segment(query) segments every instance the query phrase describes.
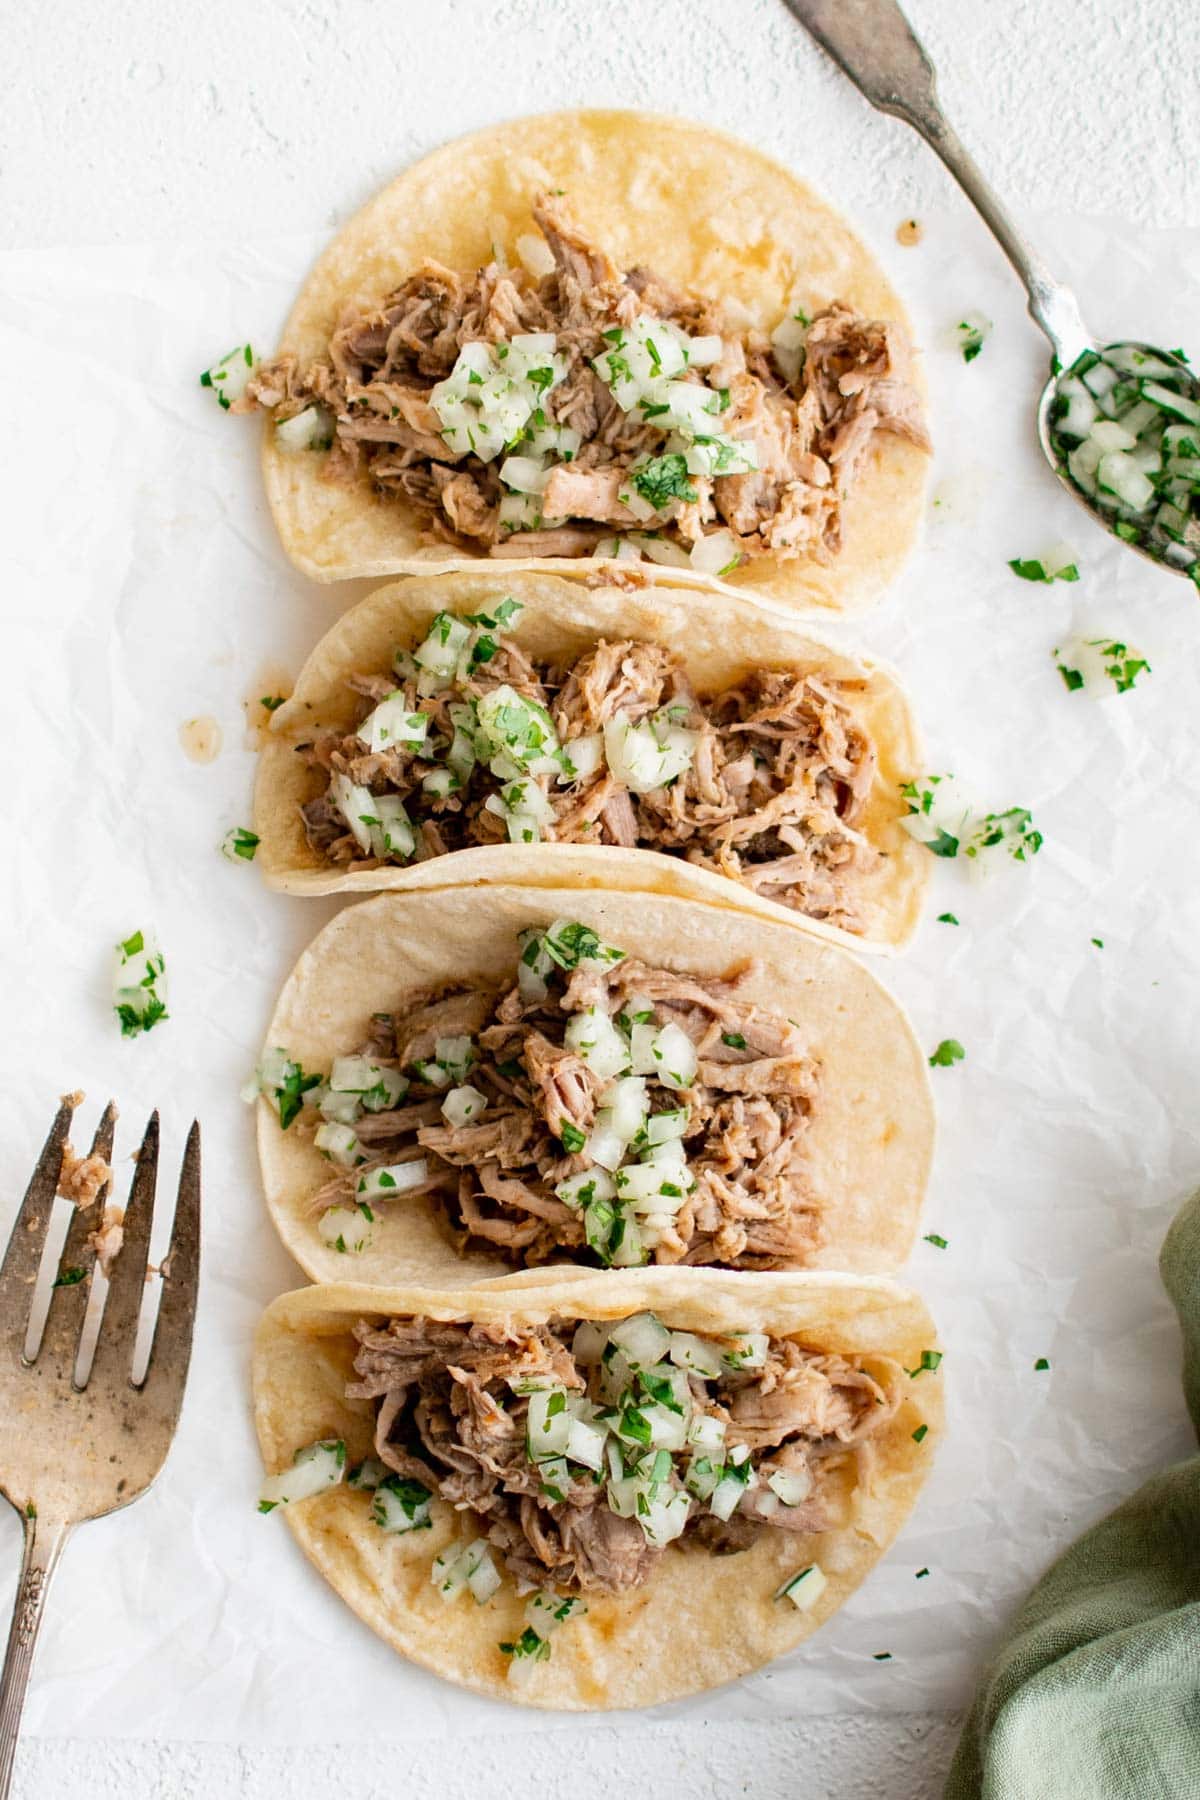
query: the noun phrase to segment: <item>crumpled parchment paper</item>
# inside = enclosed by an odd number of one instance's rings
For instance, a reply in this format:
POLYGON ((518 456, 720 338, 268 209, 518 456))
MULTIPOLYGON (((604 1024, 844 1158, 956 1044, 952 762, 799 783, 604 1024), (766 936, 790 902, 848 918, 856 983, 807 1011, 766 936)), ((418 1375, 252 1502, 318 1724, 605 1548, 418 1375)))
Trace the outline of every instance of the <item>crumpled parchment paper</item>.
MULTIPOLYGON (((248 821, 252 768, 241 701, 273 689, 278 665, 293 670, 353 591, 315 588, 291 571, 278 549, 259 487, 256 428, 221 414, 196 377, 215 356, 248 336, 265 351, 317 244, 293 239, 236 247, 16 254, 0 263, 0 348, 12 391, 29 393, 9 424, 3 578, 6 985, 0 1092, 0 1224, 15 1205, 60 1090, 86 1087, 85 1131, 111 1091, 124 1106, 118 1153, 127 1158, 150 1106, 162 1106, 168 1180, 194 1112, 205 1125, 205 1277, 192 1376, 178 1441, 159 1485, 138 1507, 76 1534, 51 1599, 26 1725, 43 1733, 289 1742, 558 1729, 565 1720, 474 1699, 393 1658, 307 1566, 280 1521, 255 1513, 259 1466, 247 1406, 248 1345, 264 1302, 300 1278, 276 1243, 259 1198, 248 1113, 237 1100, 282 976, 333 906, 267 894, 253 869, 217 854, 227 827, 248 821), (171 1022, 137 1043, 120 1040, 109 1009, 109 946, 137 926, 156 927, 169 961, 171 1022), (182 754, 179 726, 205 714, 219 720, 224 749, 208 767, 182 754)), ((920 1243, 904 1275, 930 1299, 946 1342, 950 1432, 918 1510, 884 1564, 813 1643, 753 1678, 689 1704, 697 1720, 949 1706, 962 1701, 1005 1615, 1058 1548, 1187 1445, 1175 1328, 1155 1275, 1156 1250, 1177 1198, 1200 1177, 1195 1020, 1200 1012, 1200 797, 1196 766, 1200 600, 1191 586, 1124 553, 1089 523, 1039 464, 1031 420, 1047 357, 1014 281, 981 229, 929 217, 919 247, 897 247, 892 218, 862 220, 909 300, 929 371, 936 450, 926 542, 886 606, 841 634, 900 665, 915 697, 933 770, 954 770, 987 809, 1029 805, 1047 841, 1037 861, 977 886, 958 865, 940 863, 921 936, 900 961, 875 965, 910 1008, 923 1043, 960 1039, 966 1060, 932 1072, 940 1111, 940 1149, 924 1222, 949 1248, 920 1243), (1050 653, 1080 627, 1139 645, 1154 667, 1133 693, 1101 703, 1064 689, 1050 653), (1026 585, 1005 567, 1066 537, 1078 550, 1079 584, 1026 585), (966 310, 986 312, 995 332, 969 367, 950 339, 966 310)), ((1037 229, 1100 332, 1186 343, 1200 263, 1200 233, 1143 234, 1102 223, 1048 218, 1037 229)), ((0 1601, 12 1586, 20 1528, 2 1509, 0 1601)))

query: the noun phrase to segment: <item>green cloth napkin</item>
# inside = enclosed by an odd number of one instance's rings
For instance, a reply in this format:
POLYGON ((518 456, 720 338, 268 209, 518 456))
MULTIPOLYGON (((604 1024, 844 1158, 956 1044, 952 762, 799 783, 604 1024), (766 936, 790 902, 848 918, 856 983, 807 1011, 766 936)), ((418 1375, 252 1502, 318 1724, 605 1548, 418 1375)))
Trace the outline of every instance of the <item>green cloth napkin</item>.
MULTIPOLYGON (((1200 1455, 1157 1476, 1074 1545, 1048 1572, 1023 1606, 977 1694, 948 1778, 944 1800, 1185 1800, 1200 1798, 1200 1455)), ((1164 1284, 1179 1314, 1184 1340, 1184 1389, 1193 1421, 1200 1436, 1200 1192, 1187 1203, 1168 1232, 1160 1260, 1164 1284)))

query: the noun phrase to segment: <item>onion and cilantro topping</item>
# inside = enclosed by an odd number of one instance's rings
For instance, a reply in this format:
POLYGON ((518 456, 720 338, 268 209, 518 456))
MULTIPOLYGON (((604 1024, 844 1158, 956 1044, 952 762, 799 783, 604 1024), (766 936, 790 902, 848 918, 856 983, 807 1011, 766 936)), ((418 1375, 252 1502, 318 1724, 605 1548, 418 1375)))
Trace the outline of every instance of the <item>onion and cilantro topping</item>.
POLYGON ((1079 569, 1075 552, 1070 546, 1060 542, 1037 558, 1014 558, 1009 560, 1008 566, 1018 578, 1026 581, 1050 584, 1057 580, 1072 583, 1079 581, 1079 569))
POLYGON ((356 1185, 356 1193, 360 1201, 396 1199, 424 1185, 428 1179, 428 1164, 425 1158, 417 1157, 402 1163, 374 1167, 360 1175, 356 1185))
POLYGON ((568 367, 557 353, 554 333, 528 333, 498 343, 468 342, 459 352, 451 374, 432 388, 429 401, 442 423, 442 435, 449 448, 459 453, 468 451, 486 463, 495 459, 509 444, 518 441, 546 395, 565 379, 568 367))
MULTIPOLYGON (((683 726, 691 708, 668 704, 637 724, 619 710, 601 731, 563 742, 545 705, 504 681, 480 694, 476 688, 445 708, 445 726, 430 736, 430 714, 411 708, 403 687, 389 693, 356 729, 356 738, 374 755, 394 749, 412 754, 410 782, 435 804, 463 794, 476 771, 486 769, 500 785, 483 801, 483 810, 502 820, 510 843, 536 843, 557 818, 552 792, 594 780, 606 767, 631 793, 644 794, 669 785, 689 770, 700 734, 683 726)), ((431 698, 472 682, 475 671, 497 657, 504 630, 523 609, 511 596, 484 614, 437 614, 425 638, 412 653, 397 651, 393 670, 416 686, 417 695, 431 698)), ((408 861, 417 853, 417 834, 400 794, 376 794, 338 769, 330 772, 329 796, 364 855, 408 861)))
POLYGON ((268 1513, 280 1505, 290 1505, 316 1496, 340 1484, 345 1476, 346 1448, 344 1441, 331 1438, 317 1441, 296 1451, 291 1467, 265 1479, 261 1487, 258 1511, 268 1513))
POLYGON ((449 1603, 468 1591, 477 1604, 485 1604, 500 1587, 502 1580, 485 1539, 478 1538, 452 1545, 435 1559, 432 1566, 431 1580, 444 1602, 449 1603))
POLYGON ((585 1615, 588 1609, 584 1601, 576 1596, 565 1596, 546 1590, 539 1590, 533 1594, 526 1606, 524 1627, 518 1639, 499 1642, 500 1653, 510 1659, 508 1678, 515 1686, 525 1685, 537 1663, 547 1661, 551 1655, 551 1636, 568 1620, 585 1615))
POLYGON ((1050 422, 1050 440, 1060 465, 1089 502, 1112 515, 1116 534, 1200 582, 1200 403, 1194 398, 1194 381, 1181 352, 1159 357, 1134 344, 1117 344, 1101 352, 1086 351, 1058 381, 1050 422))
POLYGON ((384 1535, 399 1535, 431 1527, 432 1491, 422 1482, 387 1471, 377 1459, 368 1458, 347 1472, 345 1441, 328 1437, 297 1450, 291 1467, 263 1481, 258 1510, 267 1514, 280 1505, 287 1505, 313 1498, 345 1482, 349 1487, 370 1493, 369 1517, 384 1535))
MULTIPOLYGON (((625 414, 637 412, 641 419, 668 434, 665 454, 632 464, 628 478, 648 517, 665 511, 675 499, 695 499, 686 480, 687 475, 713 476, 753 472, 759 467, 755 445, 721 430, 722 416, 730 407, 730 390, 685 378, 691 373, 721 361, 724 346, 720 336, 694 337, 666 321, 643 315, 627 327, 613 327, 603 333, 607 348, 592 360, 592 368, 625 414)), ((623 492, 622 504, 630 505, 623 492)))
POLYGON ((1122 694, 1133 690, 1140 675, 1152 673, 1148 660, 1141 652, 1117 639, 1074 637, 1052 653, 1067 690, 1073 692, 1082 689, 1094 695, 1122 694))
POLYGON ((235 402, 242 398, 254 369, 256 360, 251 345, 247 343, 236 347, 203 372, 200 378, 200 385, 211 390, 223 410, 230 410, 235 402))
POLYGON ((332 445, 335 426, 334 418, 327 408, 318 404, 312 404, 289 416, 276 421, 275 440, 278 447, 288 452, 311 451, 327 451, 332 445))
POLYGON ((234 827, 226 834, 221 846, 223 855, 230 861, 252 861, 256 854, 260 839, 258 835, 244 827, 234 827))
POLYGON ((115 946, 113 974, 113 1006, 123 1036, 133 1037, 150 1030, 157 1024, 167 1019, 165 959, 152 933, 138 930, 115 946))
POLYGON ((976 358, 993 330, 992 321, 982 313, 972 312, 956 324, 954 334, 954 341, 964 360, 968 364, 976 358))
POLYGON ((390 1473, 375 1487, 369 1514, 374 1524, 386 1535, 402 1535, 413 1531, 431 1528, 431 1491, 422 1481, 390 1473))
POLYGON ((367 1203, 361 1201, 353 1206, 337 1205, 326 1210, 319 1220, 317 1228, 323 1242, 340 1253, 349 1254, 362 1254, 372 1244, 375 1215, 367 1203))
POLYGON ((816 1604, 828 1585, 827 1578, 818 1564, 810 1564, 792 1576, 780 1586, 775 1595, 776 1600, 789 1600, 798 1610, 806 1611, 816 1604))
POLYGON ((1043 836, 1034 826, 1030 810, 1016 806, 999 813, 980 813, 952 775, 927 775, 901 785, 901 793, 908 802, 908 813, 899 821, 907 832, 939 858, 952 859, 963 856, 981 872, 993 865, 1003 855, 1023 864, 1037 854, 1043 845, 1043 836))
POLYGON ((303 1105, 313 1103, 308 1098, 323 1080, 319 1074, 309 1074, 279 1046, 266 1048, 253 1073, 241 1090, 242 1099, 251 1104, 261 1096, 278 1111, 281 1128, 287 1130, 297 1117, 303 1105))

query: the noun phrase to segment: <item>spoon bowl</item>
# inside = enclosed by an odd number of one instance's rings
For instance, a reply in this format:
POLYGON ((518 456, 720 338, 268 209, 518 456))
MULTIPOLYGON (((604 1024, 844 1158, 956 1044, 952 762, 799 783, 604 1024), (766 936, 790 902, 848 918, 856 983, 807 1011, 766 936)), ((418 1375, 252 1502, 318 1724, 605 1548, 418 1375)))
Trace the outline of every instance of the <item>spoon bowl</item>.
MULTIPOLYGON (((1121 517, 1118 508, 1099 501, 1076 482, 1054 433, 1055 408, 1061 397, 1061 382, 1077 367, 1081 357, 1077 356, 1071 368, 1053 370, 1039 398, 1036 423, 1039 444, 1047 463, 1068 494, 1113 537, 1147 561, 1169 571, 1196 579, 1188 565, 1172 560, 1161 545, 1147 544, 1119 528, 1129 522, 1121 517)), ((1200 409, 1200 379, 1179 354, 1140 340, 1121 339, 1106 345, 1090 344, 1081 354, 1103 360, 1115 352, 1131 360, 1141 356, 1152 366, 1165 364, 1186 392, 1184 396, 1200 409)), ((1200 550, 1200 526, 1197 527, 1197 546, 1200 550)), ((1200 424, 1196 436, 1200 442, 1200 424)))

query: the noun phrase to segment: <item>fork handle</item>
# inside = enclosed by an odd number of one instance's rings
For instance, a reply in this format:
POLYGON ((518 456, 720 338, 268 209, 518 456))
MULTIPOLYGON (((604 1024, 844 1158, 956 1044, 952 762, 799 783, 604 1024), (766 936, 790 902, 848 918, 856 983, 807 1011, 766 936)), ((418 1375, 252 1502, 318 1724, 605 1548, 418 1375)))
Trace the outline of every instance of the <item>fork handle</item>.
POLYGON ((1073 293, 1055 278, 1034 248, 1029 244, 948 121, 939 102, 933 63, 895 0, 785 0, 791 11, 875 108, 903 119, 926 140, 964 191, 997 240, 1026 288, 1031 316, 1051 342, 1065 368, 1091 343, 1073 293))
POLYGON ((66 1522, 25 1518, 24 1552, 3 1669, 0 1673, 0 1800, 8 1800, 21 1716, 50 1580, 72 1527, 66 1522))

